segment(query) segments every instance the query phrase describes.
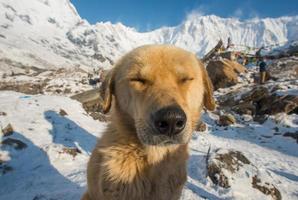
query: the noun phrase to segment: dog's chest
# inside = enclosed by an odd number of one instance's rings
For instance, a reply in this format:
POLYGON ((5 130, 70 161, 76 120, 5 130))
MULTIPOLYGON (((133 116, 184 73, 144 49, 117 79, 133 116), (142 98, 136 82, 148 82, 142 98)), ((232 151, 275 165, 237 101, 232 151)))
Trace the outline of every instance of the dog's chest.
POLYGON ((187 178, 186 164, 186 160, 176 160, 178 159, 174 157, 172 158, 168 158, 162 161, 158 164, 149 169, 149 183, 147 184, 150 184, 151 192, 150 196, 152 197, 153 195, 157 199, 163 200, 164 199, 174 199, 172 200, 179 199, 179 198, 187 178))

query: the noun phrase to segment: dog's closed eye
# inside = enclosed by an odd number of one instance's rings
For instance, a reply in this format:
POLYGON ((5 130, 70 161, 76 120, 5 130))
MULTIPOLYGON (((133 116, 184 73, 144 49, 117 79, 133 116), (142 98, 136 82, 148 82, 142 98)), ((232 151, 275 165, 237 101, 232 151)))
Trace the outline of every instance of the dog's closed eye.
POLYGON ((148 82, 146 79, 137 77, 135 78, 130 78, 129 81, 132 82, 138 83, 145 84, 148 82))
POLYGON ((191 81, 195 79, 192 77, 184 77, 182 78, 181 78, 179 82, 183 84, 186 83, 190 82, 191 81))

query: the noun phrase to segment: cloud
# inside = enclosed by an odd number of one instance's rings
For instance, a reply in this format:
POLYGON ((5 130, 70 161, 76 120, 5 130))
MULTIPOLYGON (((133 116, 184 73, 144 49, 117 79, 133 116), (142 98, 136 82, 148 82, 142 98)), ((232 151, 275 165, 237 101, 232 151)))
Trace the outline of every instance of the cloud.
POLYGON ((244 12, 243 11, 241 8, 237 8, 234 12, 232 16, 232 17, 239 18, 243 17, 244 12))
POLYGON ((191 19, 198 18, 198 17, 206 15, 207 7, 203 5, 200 6, 194 9, 187 13, 186 14, 185 20, 189 20, 191 19))

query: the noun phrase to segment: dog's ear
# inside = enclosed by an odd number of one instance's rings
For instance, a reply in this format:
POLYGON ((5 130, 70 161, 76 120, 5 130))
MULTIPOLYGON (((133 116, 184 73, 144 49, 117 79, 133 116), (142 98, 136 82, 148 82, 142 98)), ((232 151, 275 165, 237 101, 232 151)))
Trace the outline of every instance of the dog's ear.
POLYGON ((203 98, 204 107, 211 111, 215 109, 216 103, 215 105, 215 101, 213 97, 213 85, 209 77, 208 73, 205 68, 202 62, 198 60, 202 73, 203 82, 204 86, 204 100, 203 98))
POLYGON ((100 87, 99 92, 101 98, 100 103, 101 110, 105 115, 110 110, 112 103, 112 96, 114 92, 114 70, 110 70, 106 75, 100 87))

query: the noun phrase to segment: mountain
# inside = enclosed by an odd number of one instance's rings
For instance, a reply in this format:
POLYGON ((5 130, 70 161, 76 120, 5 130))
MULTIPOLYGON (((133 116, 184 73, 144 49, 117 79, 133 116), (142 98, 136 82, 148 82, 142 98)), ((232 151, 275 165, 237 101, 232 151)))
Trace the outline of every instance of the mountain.
POLYGON ((93 25, 81 18, 75 8, 69 0, 26 0, 26 3, 14 0, 0 0, 0 70, 14 69, 11 67, 19 67, 32 66, 42 68, 72 67, 79 66, 84 69, 88 70, 99 67, 108 68, 122 55, 126 52, 136 47, 144 44, 161 43, 167 43, 176 45, 189 50, 201 57, 213 47, 221 37, 225 43, 229 36, 235 44, 256 47, 264 46, 275 44, 281 44, 298 39, 298 16, 260 19, 252 19, 244 21, 234 18, 222 18, 212 15, 208 16, 190 15, 179 25, 175 27, 164 27, 148 32, 139 32, 135 29, 124 25, 120 23, 114 24, 107 22, 100 22, 93 25))

